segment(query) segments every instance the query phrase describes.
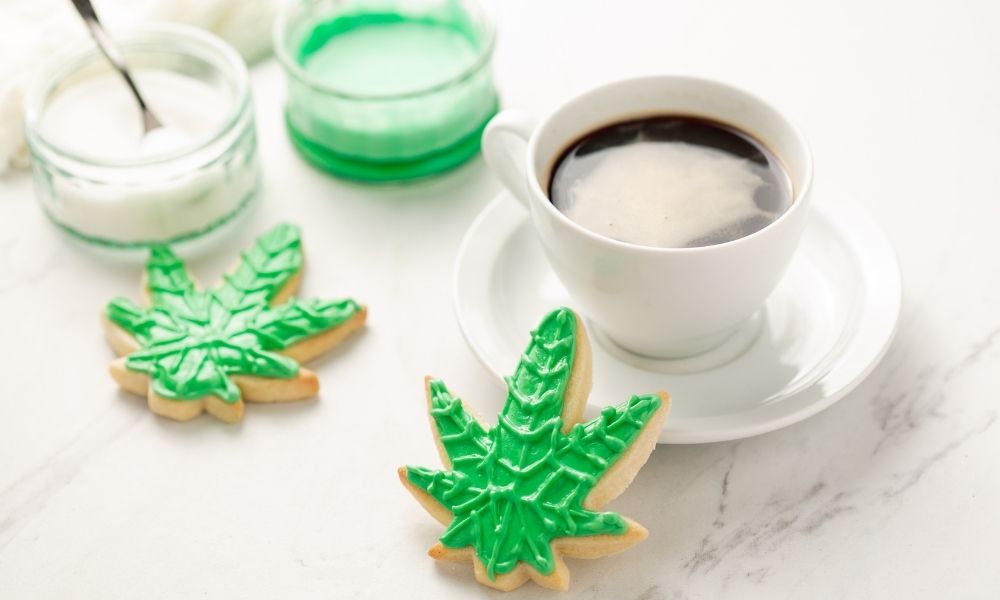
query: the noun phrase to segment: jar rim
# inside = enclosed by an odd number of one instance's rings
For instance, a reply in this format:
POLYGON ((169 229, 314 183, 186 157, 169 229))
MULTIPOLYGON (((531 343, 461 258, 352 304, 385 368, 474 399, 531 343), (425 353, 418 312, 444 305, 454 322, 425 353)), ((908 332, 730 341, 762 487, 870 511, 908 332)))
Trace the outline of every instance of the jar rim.
POLYGON ((496 38, 496 29, 494 16, 483 3, 471 0, 471 4, 477 8, 482 18, 484 36, 475 60, 459 73, 445 80, 412 90, 400 93, 358 93, 333 86, 308 74, 289 52, 287 34, 293 11, 299 8, 302 2, 287 2, 279 13, 273 28, 273 40, 274 54, 288 75, 316 90, 326 94, 348 100, 369 102, 386 101, 394 101, 424 96, 450 88, 470 79, 480 72, 490 61, 494 50, 496 38))
POLYGON ((195 154, 217 143, 238 124, 249 106, 250 99, 249 75, 246 65, 241 56, 229 45, 218 37, 202 29, 186 25, 159 22, 141 25, 126 33, 115 35, 115 42, 125 56, 152 43, 175 44, 168 50, 176 55, 208 62, 217 67, 234 87, 234 101, 229 112, 212 134, 194 144, 158 154, 134 158, 109 158, 87 155, 69 150, 49 140, 41 130, 40 124, 51 93, 59 84, 86 66, 92 63, 106 60, 89 38, 86 45, 78 45, 60 53, 40 69, 27 86, 24 104, 24 121, 25 137, 32 154, 36 155, 39 148, 66 160, 89 166, 108 168, 142 168, 166 163, 195 154))

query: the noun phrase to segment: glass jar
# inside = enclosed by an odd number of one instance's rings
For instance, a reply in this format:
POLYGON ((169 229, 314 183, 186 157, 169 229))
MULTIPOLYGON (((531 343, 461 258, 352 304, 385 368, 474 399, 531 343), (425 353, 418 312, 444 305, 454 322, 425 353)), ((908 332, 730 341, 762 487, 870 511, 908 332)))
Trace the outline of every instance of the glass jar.
POLYGON ((92 46, 56 61, 30 84, 25 98, 25 127, 37 195, 48 218, 74 237, 104 247, 135 248, 194 239, 219 229, 243 210, 254 196, 260 182, 255 127, 246 66, 240 56, 219 38, 192 26, 154 25, 114 38, 151 108, 166 124, 169 117, 193 119, 205 124, 198 135, 149 152, 102 151, 105 141, 123 136, 119 129, 133 132, 140 145, 158 132, 142 135, 138 109, 105 58, 92 46), (121 109, 100 110, 106 96, 121 105, 121 109), (102 134, 94 135, 95 120, 102 122, 102 134))
POLYGON ((499 107, 490 65, 494 44, 494 25, 481 6, 472 0, 297 0, 286 8, 275 26, 275 51, 288 77, 286 124, 293 144, 305 158, 329 172, 349 178, 370 181, 396 181, 433 175, 458 166, 477 153, 483 128, 499 107))

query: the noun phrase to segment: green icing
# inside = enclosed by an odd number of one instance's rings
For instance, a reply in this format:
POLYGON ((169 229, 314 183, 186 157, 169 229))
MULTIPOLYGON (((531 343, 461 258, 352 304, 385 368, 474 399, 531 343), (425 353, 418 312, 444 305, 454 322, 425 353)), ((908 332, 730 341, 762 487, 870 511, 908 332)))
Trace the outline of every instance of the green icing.
POLYGON ((126 357, 126 367, 148 374, 157 395, 174 400, 189 400, 213 394, 229 404, 240 401, 240 391, 231 380, 230 375, 249 375, 272 378, 291 378, 297 375, 300 366, 293 359, 276 353, 300 341, 338 326, 357 313, 361 307, 353 300, 290 300, 273 308, 270 304, 277 294, 301 269, 303 262, 299 229, 289 224, 280 224, 257 239, 234 270, 214 289, 199 291, 189 276, 182 261, 167 247, 153 247, 146 269, 146 280, 152 306, 142 307, 124 298, 113 299, 106 308, 107 317, 138 341, 142 348, 126 357))
POLYGON ((616 513, 591 511, 583 507, 584 500, 605 472, 625 453, 662 403, 658 395, 635 396, 620 405, 605 408, 597 419, 575 425, 565 434, 562 416, 564 394, 571 374, 577 334, 575 313, 562 307, 546 316, 535 332, 512 377, 507 378, 508 396, 497 425, 487 432, 438 379, 430 382, 431 416, 451 465, 451 470, 435 470, 407 466, 407 479, 433 497, 452 512, 455 517, 439 541, 445 546, 455 548, 472 546, 491 577, 512 571, 520 561, 528 564, 544 574, 550 574, 556 565, 550 542, 558 537, 624 534, 628 527, 624 519, 616 513))
POLYGON ((295 55, 296 62, 303 65, 335 37, 354 32, 366 28, 397 25, 417 24, 432 28, 438 28, 452 32, 464 39, 473 48, 478 48, 480 43, 475 30, 475 26, 470 20, 467 12, 457 3, 442 4, 438 11, 427 14, 402 14, 398 12, 368 12, 346 13, 329 20, 321 22, 314 27, 301 43, 295 55))

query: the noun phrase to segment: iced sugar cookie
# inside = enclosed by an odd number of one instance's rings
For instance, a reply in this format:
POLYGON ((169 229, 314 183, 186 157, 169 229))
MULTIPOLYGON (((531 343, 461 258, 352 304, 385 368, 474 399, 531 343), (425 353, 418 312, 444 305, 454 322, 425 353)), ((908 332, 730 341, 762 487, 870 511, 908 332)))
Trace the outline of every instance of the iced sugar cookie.
POLYGON ((581 319, 569 309, 561 308, 547 315, 535 331, 512 377, 507 377, 508 397, 496 425, 488 430, 440 380, 426 379, 426 391, 433 433, 445 470, 409 466, 399 469, 400 479, 426 510, 448 528, 428 553, 437 560, 472 561, 475 575, 480 583, 505 591, 519 587, 529 579, 552 589, 567 589, 570 575, 562 557, 596 558, 624 550, 647 536, 645 528, 626 517, 598 510, 625 490, 652 451, 670 405, 667 393, 634 396, 622 404, 604 409, 595 420, 580 422, 591 385, 591 352, 581 319))
POLYGON ((205 410, 223 421, 236 422, 242 418, 244 402, 286 402, 315 396, 320 386, 316 374, 299 365, 332 347, 363 326, 367 310, 353 300, 299 300, 293 297, 301 276, 303 260, 299 228, 282 223, 260 237, 215 288, 199 290, 180 259, 167 247, 153 247, 146 268, 142 292, 147 306, 140 306, 122 297, 109 302, 102 316, 109 343, 121 357, 110 365, 112 377, 126 390, 147 396, 151 411, 176 420, 192 419, 205 410))

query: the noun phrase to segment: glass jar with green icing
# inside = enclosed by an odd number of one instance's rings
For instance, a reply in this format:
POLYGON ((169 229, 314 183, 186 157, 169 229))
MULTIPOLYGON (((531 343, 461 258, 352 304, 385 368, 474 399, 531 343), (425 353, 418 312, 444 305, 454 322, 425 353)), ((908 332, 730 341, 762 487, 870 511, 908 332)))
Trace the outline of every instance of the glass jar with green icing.
POLYGON ((497 98, 489 65, 494 45, 494 26, 481 6, 470 0, 297 0, 286 8, 275 27, 275 50, 289 78, 285 122, 294 145, 306 159, 325 170, 347 178, 369 181, 397 181, 434 175, 460 165, 478 152, 481 131, 497 109, 497 98))

